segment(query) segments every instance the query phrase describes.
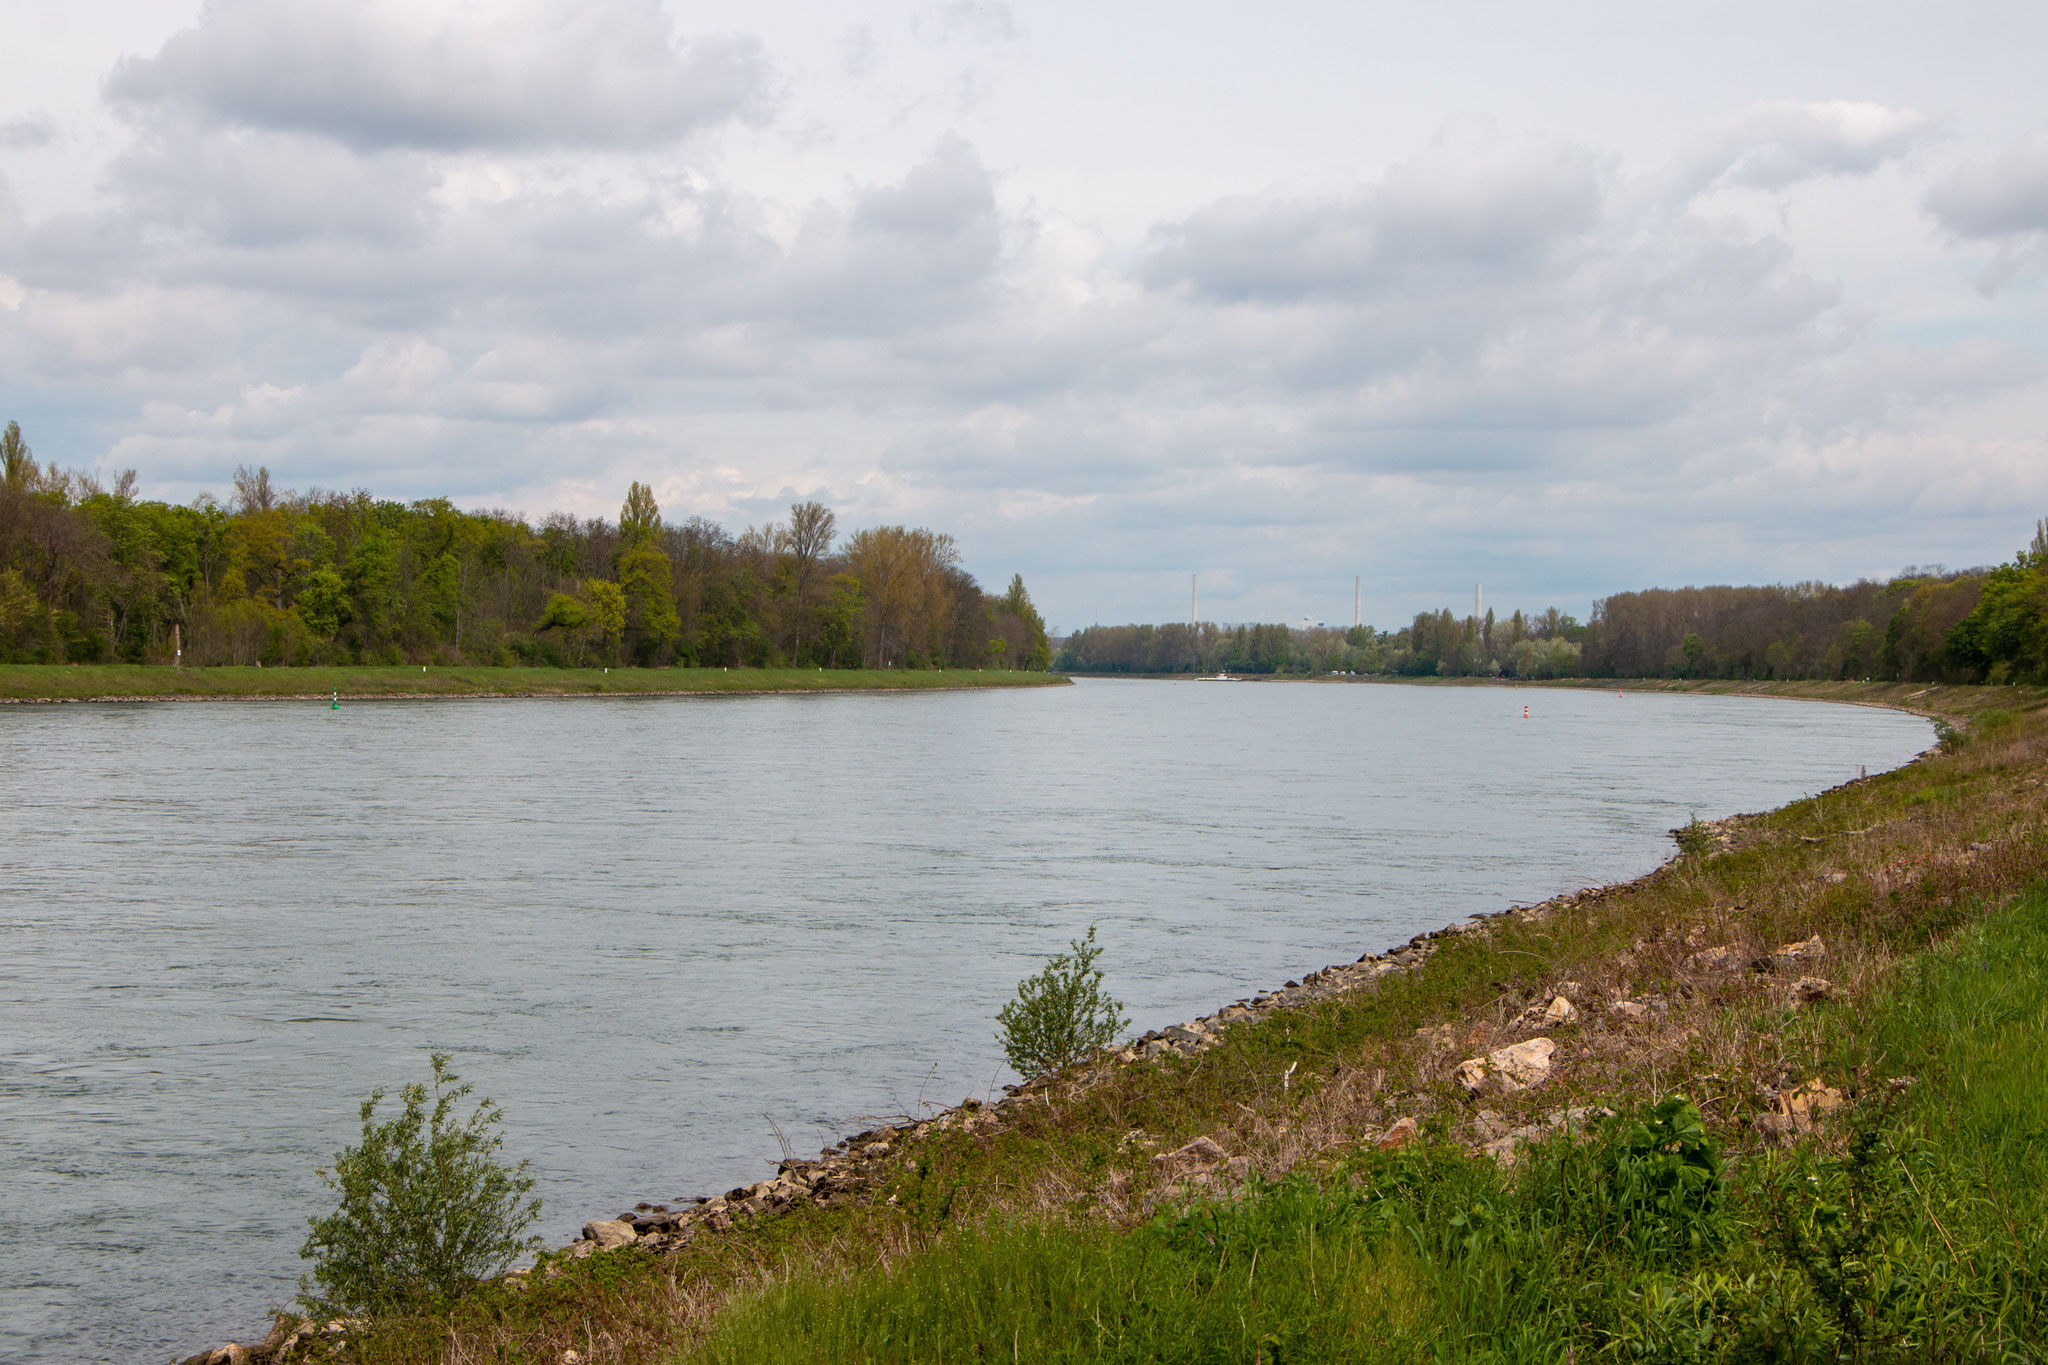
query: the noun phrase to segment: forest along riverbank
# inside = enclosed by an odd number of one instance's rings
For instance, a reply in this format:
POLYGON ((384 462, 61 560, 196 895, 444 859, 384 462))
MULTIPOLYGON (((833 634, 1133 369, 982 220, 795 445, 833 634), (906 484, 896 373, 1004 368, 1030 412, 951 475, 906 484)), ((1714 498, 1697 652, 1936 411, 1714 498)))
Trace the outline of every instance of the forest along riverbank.
MULTIPOLYGON (((585 1225, 585 1236, 428 1320, 311 1324, 282 1319, 269 1341, 192 1358, 395 1361, 452 1353, 541 1361, 872 1357, 861 1343, 902 1339, 908 1307, 890 1288, 931 1278, 933 1348, 972 1350, 988 1315, 1049 1347, 1060 1332, 1170 1333, 1170 1324, 1116 1309, 1115 1321, 1049 1320, 1026 1304, 940 1302, 1094 1259, 1175 1254, 1172 1229, 1199 1215, 1212 1250, 1233 1207, 1285 1219, 1327 1205, 1333 1219, 1369 1194, 1387 1224, 1412 1215, 1470 1248, 1513 1231, 1474 1223, 1473 1207, 1508 1208, 1576 1150, 1627 1156, 1628 1133, 1604 1114, 1648 1114, 1649 1152, 1690 1154, 1697 1188, 1725 1192, 1728 1209, 1705 1209, 1691 1252, 1623 1265, 1592 1255, 1544 1270, 1571 1311, 1529 1317, 1526 1285, 1490 1299, 1505 1316, 1488 1331, 1610 1343, 1647 1285, 1709 1328, 1764 1311, 1734 1291, 1703 1299, 1668 1274, 1788 1247, 1795 1263, 1765 1265, 1785 1339, 1824 1346, 1859 1322, 1858 1286, 1806 1272, 1833 1253, 1796 1230, 1777 1240, 1729 1235, 1763 1175, 1808 1171, 1830 1191, 1854 1174, 1854 1154, 1917 1082, 1853 1040, 1865 1009, 1898 1011, 1899 992, 2048 875, 2048 700, 2035 690, 1942 688, 1943 743, 1905 768, 1849 783, 1774 811, 1675 830, 1680 854, 1649 876, 1463 922, 1147 1035, 1097 1063, 849 1137, 810 1162, 790 1156, 774 1179, 674 1207, 650 1203, 585 1225), (981 1279, 1028 1232, 1038 1262, 981 1279), (1590 1129, 1598 1140, 1580 1148, 1556 1137, 1590 1129), (1644 1110, 1676 1091, 1683 1109, 1644 1110)), ((1452 1287, 1412 1282, 1365 1305, 1328 1291, 1319 1300, 1380 1334, 1338 1354, 1361 1360, 1443 1327, 1452 1287)), ((1980 1334, 2042 1325, 2039 1275, 1972 1320, 1980 1334)), ((1287 1246, 1276 1245, 1263 1273, 1270 1302, 1229 1328, 1259 1334, 1257 1313, 1286 1308, 1287 1246)), ((1940 1219, 1928 1203, 1922 1241, 1934 1248, 1940 1219)))
POLYGON ((405 665, 370 667, 295 668, 221 667, 182 669, 137 665, 0 665, 0 703, 338 699, 346 701, 445 698, 586 697, 596 695, 674 696, 703 694, 904 691, 1071 685, 1064 675, 1014 670, 741 668, 731 669, 575 669, 405 665))

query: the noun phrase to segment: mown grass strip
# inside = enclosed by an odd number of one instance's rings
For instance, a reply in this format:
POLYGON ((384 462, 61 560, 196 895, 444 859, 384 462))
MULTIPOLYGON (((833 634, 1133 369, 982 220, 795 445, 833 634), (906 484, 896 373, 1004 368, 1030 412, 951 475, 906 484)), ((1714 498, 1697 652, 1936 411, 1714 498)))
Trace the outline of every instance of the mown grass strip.
POLYGON ((0 665, 0 701, 312 698, 339 693, 342 699, 413 697, 551 697, 597 695, 941 690, 1066 684, 1066 677, 1044 673, 997 670, 636 669, 579 669, 393 666, 280 668, 230 667, 187 669, 124 665, 0 665))

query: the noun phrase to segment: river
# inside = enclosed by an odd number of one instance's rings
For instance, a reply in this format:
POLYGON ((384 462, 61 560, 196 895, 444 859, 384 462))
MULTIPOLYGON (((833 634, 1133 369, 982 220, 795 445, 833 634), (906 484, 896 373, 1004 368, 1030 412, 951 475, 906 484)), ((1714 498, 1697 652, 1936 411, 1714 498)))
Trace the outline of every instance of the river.
POLYGON ((1007 1081, 991 1017, 1043 957, 1097 922, 1110 984, 1142 1031, 1478 912, 1645 872, 1667 856, 1672 825, 1775 805, 1907 760, 1930 742, 1927 722, 1884 710, 1783 701, 1603 691, 1086 680, 1071 688, 927 694, 344 703, 0 706, 0 1360, 163 1362, 231 1336, 261 1337, 265 1309, 294 1295, 306 1218, 332 1207, 314 1172, 355 1136, 362 1096, 424 1075, 430 1048, 505 1107, 506 1154, 531 1159, 552 1242, 638 1201, 710 1193, 771 1174, 780 1132, 804 1156, 871 1117, 955 1102, 1007 1081))

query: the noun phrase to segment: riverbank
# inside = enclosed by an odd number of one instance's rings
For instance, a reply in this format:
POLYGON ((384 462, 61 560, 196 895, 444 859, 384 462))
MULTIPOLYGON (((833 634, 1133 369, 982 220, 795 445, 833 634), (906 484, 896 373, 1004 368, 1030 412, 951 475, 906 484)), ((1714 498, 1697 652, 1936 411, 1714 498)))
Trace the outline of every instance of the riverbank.
POLYGON ((176 668, 137 665, 0 665, 0 703, 309 699, 380 700, 415 698, 483 698, 885 691, 906 691, 1066 685, 1064 675, 1006 670, 638 669, 503 668, 482 666, 258 667, 176 668))
MULTIPOLYGON (((1486 676, 1416 677, 1389 675, 1271 674, 1234 674, 1230 680, 1240 682, 1419 687, 1613 691, 1623 694, 1642 692, 1734 696, 1881 706, 1933 715, 1944 714, 1953 704, 1967 710, 1991 705, 2028 706, 2048 699, 2048 688, 2009 685, 2003 687, 1915 682, 1861 682, 1841 680, 1802 680, 1780 681, 1744 679, 1592 678, 1518 679, 1486 676)), ((1074 678, 1143 681, 1195 681, 1190 673, 1077 673, 1074 678)))
MULTIPOLYGON (((445 1315, 299 1339, 290 1358, 587 1360, 974 1358, 1014 1350, 1038 1359, 1172 1358, 1197 1328, 1229 1358, 1327 1343, 1313 1358, 1414 1359, 1431 1340, 1461 1339, 1520 1360, 1619 1350, 1617 1331, 1785 1330, 1800 1359, 1837 1346, 1869 1286, 1844 1281, 1814 1218, 1773 1233, 1771 1193, 1797 1175, 1853 1210, 1857 1133, 1897 1143, 1958 1141, 1933 1122, 2003 1045, 1994 1037, 1969 1058, 1938 1049, 1982 1034, 1927 1015, 2000 984, 1969 964, 2025 959, 2035 926, 2013 899, 2048 874, 2048 710, 2008 689, 1949 689, 1939 699, 1956 737, 1918 762, 1774 811, 1686 830, 1679 857, 1646 878, 1505 912, 1330 968, 1145 1038, 1140 1048, 986 1104, 905 1116, 763 1183, 698 1204, 593 1220, 585 1245, 480 1291, 445 1315), (1691 1224, 1648 1218, 1588 1231, 1544 1221, 1543 1188, 1597 1187, 1617 1169, 1573 1166, 1574 1144, 1553 1136, 1676 1092, 1697 1106, 1699 1137, 1672 1127, 1628 1169, 1650 1180, 1655 1157, 1716 1150, 1714 1176, 1672 1186, 1720 1192, 1691 1224), (1911 995, 1922 975, 1949 994, 1911 995)), ((1937 1309, 1963 1307, 1981 1334, 2039 1326, 2040 1281, 2024 1279, 2029 1247, 1994 1245, 1967 1169, 1902 1165, 1933 1192, 1918 1200, 1887 1174, 1885 1239, 1937 1309), (1906 1257, 1984 1233, 1939 1259, 1970 1267, 1968 1283, 1906 1257), (1987 1310, 1984 1285, 2011 1291, 1987 1310)), ((2005 1133, 1992 1176, 2037 1197, 2023 1125, 2005 1133)))
POLYGON ((1564 678, 1527 681, 1495 678, 1364 678, 1329 680, 1424 686, 1479 686, 1549 690, 1581 690, 1683 694, 1737 696, 1881 706, 1940 716, 1952 710, 1967 712, 1998 706, 2031 706, 2048 699, 2048 689, 2016 686, 1995 687, 1917 682, 1861 682, 1838 680, 1775 681, 1731 679, 1624 679, 1564 678))

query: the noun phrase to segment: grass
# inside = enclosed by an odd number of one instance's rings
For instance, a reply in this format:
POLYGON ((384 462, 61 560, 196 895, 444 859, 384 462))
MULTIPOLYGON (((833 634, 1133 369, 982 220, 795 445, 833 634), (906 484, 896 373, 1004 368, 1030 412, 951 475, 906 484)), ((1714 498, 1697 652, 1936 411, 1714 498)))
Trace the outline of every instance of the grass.
POLYGON ((2013 905, 1905 964, 1861 1007, 1811 1015, 1802 1038, 1823 1073, 1857 1078, 1859 1103, 1816 1143, 1789 1151, 1766 1150, 1685 1190, 1677 1181, 1642 1196, 1657 1160, 1683 1141, 1669 1120, 1694 1116, 1677 1103, 1596 1124, 1590 1142, 1560 1134, 1507 1169, 1446 1143, 1389 1155, 1357 1143, 1317 1171, 1250 1183, 1232 1197, 1172 1205, 1129 1232, 1083 1217, 989 1221, 892 1263, 847 1275, 819 1265, 744 1296, 679 1361, 740 1365, 758 1362, 1130 1361, 1663 1361, 2041 1359, 2048 1332, 2048 1070, 2040 1044, 2048 1021, 2048 883, 2013 905))
POLYGON ((0 701, 55 701, 320 697, 338 691, 343 698, 553 696, 837 691, 883 691, 1057 685, 1068 681, 1056 674, 998 670, 636 669, 566 669, 471 666, 386 666, 282 668, 230 667, 177 669, 142 665, 0 665, 0 701))
POLYGON ((1229 1027, 1212 1051, 1145 1064, 1081 1066, 989 1109, 903 1117, 887 1152, 832 1165, 830 1192, 666 1251, 548 1258, 524 1287, 498 1283, 431 1316, 382 1322, 313 1353, 362 1362, 505 1360, 659 1362, 778 1360, 1583 1360, 1914 1359, 2042 1359, 2043 1135, 2048 1062, 2037 1056, 2048 996, 2048 707, 2011 689, 1943 689, 1934 698, 1958 725, 1958 741, 1912 764, 1765 814, 1701 825, 1671 864, 1636 882, 1560 898, 1439 940, 1423 966, 1229 1027), (1656 1151, 1629 1153, 1626 1122, 1583 1144, 1542 1138, 1506 1171, 1481 1146, 1567 1106, 1604 1105, 1640 1122, 1675 1093, 1697 1106, 1702 1137, 1727 1159, 1714 1201, 1674 1204, 1656 1151), (1453 1077, 1460 1060, 1532 1035, 1529 1013, 1562 992, 1580 1007, 1576 1021, 1540 1030, 1559 1043, 1552 1079, 1531 1091, 1474 1101, 1453 1077), (1162 1182, 1151 1158, 1204 1135, 1258 1173, 1248 1190, 1162 1182), (1776 1111, 1814 1079, 1850 1101, 1804 1133, 1769 1132, 1776 1111), (1417 1119, 1424 1140, 1403 1155, 1380 1154, 1374 1141, 1401 1117, 1417 1119), (1824 959, 1772 963, 1775 948, 1819 936, 1824 959), (1826 998, 1801 1004, 1798 977, 1826 976, 1826 998), (1698 955, 1719 947, 1738 969, 1711 970, 1698 955))

